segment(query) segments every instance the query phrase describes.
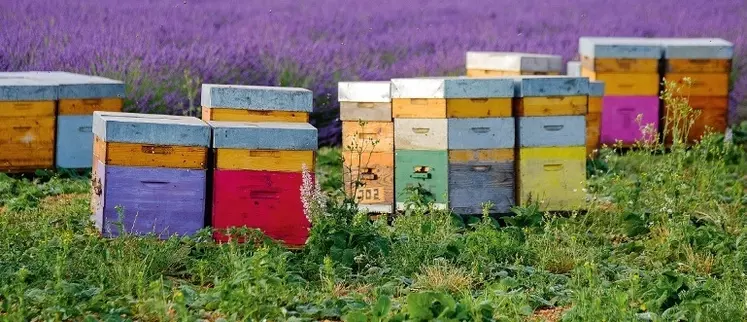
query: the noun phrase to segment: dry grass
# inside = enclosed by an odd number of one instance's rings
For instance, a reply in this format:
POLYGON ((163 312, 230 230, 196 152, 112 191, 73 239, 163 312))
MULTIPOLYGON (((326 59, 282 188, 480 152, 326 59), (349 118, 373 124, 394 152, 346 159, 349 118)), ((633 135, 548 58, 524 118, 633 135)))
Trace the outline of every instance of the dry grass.
POLYGON ((420 273, 416 274, 413 289, 419 289, 439 291, 445 291, 453 293, 457 293, 465 291, 469 291, 474 284, 474 279, 468 270, 462 267, 457 267, 445 262, 438 262, 432 265, 423 266, 420 273))

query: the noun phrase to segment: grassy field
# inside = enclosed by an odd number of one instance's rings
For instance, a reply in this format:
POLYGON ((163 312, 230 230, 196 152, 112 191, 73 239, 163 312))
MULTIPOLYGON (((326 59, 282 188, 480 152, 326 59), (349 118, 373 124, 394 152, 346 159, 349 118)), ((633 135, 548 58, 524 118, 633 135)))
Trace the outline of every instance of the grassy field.
POLYGON ((194 237, 159 241, 154 238, 126 236, 115 239, 101 239, 89 220, 89 177, 64 174, 40 174, 31 179, 0 175, 0 320, 145 321, 308 321, 312 320, 377 321, 747 321, 747 225, 747 154, 743 145, 725 142, 722 135, 711 135, 689 150, 676 145, 665 154, 658 144, 621 154, 607 148, 588 167, 589 210, 581 214, 554 215, 541 213, 536 206, 516 208, 511 216, 462 218, 422 205, 388 223, 385 218, 373 220, 356 213, 350 200, 342 199, 340 150, 328 148, 320 151, 317 171, 322 192, 309 199, 313 226, 307 247, 302 251, 287 251, 253 231, 238 232, 252 237, 253 243, 217 245, 211 241, 209 230, 194 237))

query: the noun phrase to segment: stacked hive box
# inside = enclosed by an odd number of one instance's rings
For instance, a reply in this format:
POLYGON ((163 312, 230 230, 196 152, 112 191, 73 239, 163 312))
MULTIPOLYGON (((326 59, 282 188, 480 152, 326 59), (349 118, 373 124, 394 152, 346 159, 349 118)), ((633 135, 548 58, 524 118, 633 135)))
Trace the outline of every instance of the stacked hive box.
POLYGON ((93 192, 92 198, 93 218, 97 228, 106 236, 116 236, 124 233, 118 227, 120 212, 124 217, 121 224, 125 232, 138 235, 156 233, 163 239, 173 234, 186 235, 194 233, 205 226, 205 203, 207 179, 207 155, 210 142, 210 127, 197 118, 190 117, 111 112, 93 112, 93 131, 94 137, 93 158, 94 162, 92 182, 93 192))
POLYGON ((310 114, 312 110, 312 92, 306 89, 289 87, 255 86, 227 85, 212 84, 203 84, 201 95, 202 119, 206 121, 271 122, 279 122, 308 123, 310 114))
POLYGON ((392 213, 394 206, 394 125, 392 119, 392 111, 390 91, 390 82, 371 82, 339 82, 338 87, 338 99, 340 103, 340 114, 343 135, 342 142, 345 165, 349 170, 344 169, 345 187, 348 194, 355 195, 359 203, 359 208, 371 213, 392 213))
POLYGON ((521 206, 533 202, 539 202, 543 210, 566 211, 580 208, 585 200, 585 159, 586 151, 585 116, 587 112, 589 85, 588 79, 583 77, 541 76, 525 76, 516 79, 516 114, 517 118, 519 175, 517 197, 521 206))
MULTIPOLYGON (((602 99, 604 95, 604 82, 592 81, 589 84, 588 107, 588 111, 586 117, 586 123, 587 135, 586 139, 587 153, 588 156, 593 156, 595 150, 599 148, 600 136, 600 126, 602 107, 602 99)), ((569 61, 567 64, 567 75, 574 77, 581 77, 581 62, 577 61, 569 61)))
MULTIPOLYGON (((203 84, 202 91, 203 119, 208 120, 213 130, 213 152, 212 227, 219 230, 243 226, 259 229, 272 238, 280 240, 290 246, 302 246, 306 241, 310 224, 305 216, 299 188, 302 182, 302 166, 306 166, 313 179, 317 141, 317 130, 307 122, 312 106, 312 92, 306 89, 282 87, 222 85, 203 84)), ((219 241, 227 241, 227 235, 217 232, 213 236, 219 241)))
POLYGON ((423 79, 391 79, 392 114, 394 118, 395 172, 395 199, 398 211, 404 209, 405 201, 409 194, 408 189, 413 188, 420 188, 431 194, 435 207, 446 209, 448 202, 448 187, 447 118, 446 93, 443 81, 423 79))
POLYGON ((658 130, 659 122, 659 90, 660 78, 658 72, 658 62, 661 55, 661 50, 658 41, 654 39, 632 38, 606 38, 580 37, 579 42, 579 52, 581 56, 582 76, 587 77, 591 80, 601 81, 605 82, 600 140, 602 144, 612 145, 620 140, 624 146, 629 146, 644 138, 643 126, 651 125, 653 131, 658 130), (640 125, 638 120, 640 114, 640 125))
MULTIPOLYGON (((664 51, 664 65, 665 71, 664 78, 668 81, 675 81, 682 83, 684 77, 691 77, 692 85, 689 90, 687 85, 682 85, 684 92, 681 94, 688 98, 689 103, 692 108, 700 111, 700 115, 695 121, 687 137, 688 141, 692 143, 699 139, 706 131, 707 126, 711 131, 723 133, 727 125, 729 76, 731 72, 731 62, 733 55, 733 44, 721 39, 706 39, 662 39, 664 51)), ((664 104, 664 115, 671 119, 673 112, 664 104)), ((667 143, 671 142, 671 136, 667 138, 667 143)))
POLYGON ((56 167, 61 168, 88 168, 92 166, 93 135, 91 131, 92 121, 92 112, 97 111, 105 111, 118 112, 122 111, 125 92, 124 83, 106 78, 61 72, 37 72, 43 77, 59 84, 57 122, 56 151, 56 167))
POLYGON ((478 79, 449 78, 442 80, 445 91, 447 113, 448 159, 448 186, 449 206, 456 214, 482 214, 482 202, 492 202, 492 208, 488 209, 488 213, 507 213, 514 204, 514 157, 515 131, 512 111, 513 81, 507 78, 486 78, 478 79))
POLYGON ((0 80, 0 147, 0 171, 7 172, 24 172, 52 168, 54 164, 55 118, 55 101, 57 97, 57 86, 51 82, 7 75, 1 75, 0 80))
MULTIPOLYGON (((307 240, 311 222, 305 217, 300 191, 302 183, 302 167, 304 163, 313 174, 314 166, 314 155, 317 148, 317 130, 308 123, 274 122, 231 122, 209 121, 210 125, 213 129, 213 145, 215 156, 215 168, 213 176, 212 217, 212 226, 218 230, 244 226, 258 229, 271 238, 282 241, 289 246, 303 246, 307 240)), ((228 237, 216 231, 215 238, 219 241, 226 241, 228 237)))
POLYGON ((536 75, 560 75, 562 68, 562 56, 528 53, 506 52, 467 52, 466 57, 466 75, 470 77, 501 76, 536 75))

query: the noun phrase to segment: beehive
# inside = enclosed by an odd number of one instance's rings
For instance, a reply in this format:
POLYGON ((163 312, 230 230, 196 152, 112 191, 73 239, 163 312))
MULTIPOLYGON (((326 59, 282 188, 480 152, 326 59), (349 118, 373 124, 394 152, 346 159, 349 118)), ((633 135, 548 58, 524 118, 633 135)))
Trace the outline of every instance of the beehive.
POLYGON ((0 172, 27 172, 39 169, 46 169, 54 167, 55 124, 55 117, 57 93, 58 89, 55 84, 47 81, 30 79, 8 73, 0 73, 0 147, 0 172))
POLYGON ((55 162, 57 168, 75 168, 79 169, 92 167, 92 151, 93 145, 92 122, 92 112, 99 111, 122 112, 125 93, 125 87, 123 82, 101 77, 62 72, 33 72, 33 77, 37 77, 54 82, 58 84, 58 100, 55 162))
POLYGON ((448 113, 447 127, 448 167, 448 184, 449 206, 455 214, 482 214, 482 203, 490 202, 494 205, 488 209, 488 213, 507 213, 514 204, 514 162, 515 128, 511 104, 514 88, 513 80, 509 78, 474 78, 467 82, 462 78, 453 78, 452 80, 462 79, 462 88, 446 99, 448 108, 455 105, 453 101, 459 102, 459 113, 448 113), (472 98, 461 98, 467 96, 472 98))
MULTIPOLYGON (((723 133, 727 125, 728 101, 729 90, 728 90, 733 54, 733 44, 722 39, 710 38, 691 39, 687 38, 666 38, 661 40, 663 45, 665 71, 664 78, 668 81, 675 81, 680 84, 683 96, 687 97, 691 108, 698 111, 700 115, 695 121, 687 135, 688 144, 698 140, 706 132, 706 128, 710 128, 710 131, 723 133), (690 86, 684 84, 684 80, 688 76, 691 80, 690 86)), ((664 103, 665 123, 674 123, 673 116, 678 115, 664 103)), ((667 143, 671 142, 671 135, 667 135, 667 143)), ((671 125, 667 132, 671 131, 671 125)))
POLYGON ((581 77, 581 70, 582 66, 580 61, 570 61, 567 63, 566 74, 568 76, 577 77, 581 77))
POLYGON ((93 133, 94 137, 93 158, 92 195, 93 221, 104 236, 117 236, 123 233, 119 225, 120 213, 122 217, 121 228, 129 234, 141 235, 154 233, 163 239, 173 234, 191 235, 205 226, 205 203, 207 179, 207 155, 210 142, 210 128, 205 122, 193 117, 94 111, 93 116, 93 133))
POLYGON ((551 55, 530 53, 510 52, 480 52, 468 51, 466 55, 466 76, 473 77, 507 76, 530 75, 560 75, 562 68, 562 57, 557 55, 551 55))
POLYGON ((583 77, 553 76, 526 76, 516 78, 516 104, 518 131, 518 171, 517 198, 522 206, 532 202, 538 202, 543 210, 567 211, 581 208, 585 200, 583 189, 585 184, 586 128, 585 118, 588 106, 589 80, 583 77))
POLYGON ((581 57, 582 70, 581 75, 593 81, 601 81, 605 83, 605 94, 603 100, 604 109, 601 115, 601 144, 613 145, 620 140, 624 146, 629 146, 642 139, 646 139, 644 127, 649 126, 655 133, 659 128, 659 102, 658 97, 660 89, 659 62, 662 55, 660 41, 656 39, 611 37, 607 38, 581 37, 579 41, 579 53, 581 57))
POLYGON ((307 89, 291 87, 257 86, 210 84, 202 84, 201 99, 202 119, 206 121, 273 122, 294 122, 307 123, 313 108, 313 96, 311 91, 307 89))
POLYGON ((246 227, 258 229, 271 238, 281 241, 290 246, 301 246, 305 244, 310 226, 310 221, 305 216, 300 191, 302 183, 302 169, 305 164, 313 177, 317 144, 317 129, 307 123, 293 122, 239 122, 209 121, 213 134, 213 142, 214 163, 212 197, 212 227, 217 230, 214 236, 217 241, 225 241, 229 238, 220 231, 233 227, 246 227))
POLYGON ((343 175, 346 191, 350 196, 355 195, 359 204, 359 208, 371 213, 392 213, 394 208, 394 124, 392 120, 392 108, 390 92, 390 82, 370 81, 364 82, 338 82, 338 99, 340 103, 340 118, 342 122, 342 142, 345 167, 343 175))

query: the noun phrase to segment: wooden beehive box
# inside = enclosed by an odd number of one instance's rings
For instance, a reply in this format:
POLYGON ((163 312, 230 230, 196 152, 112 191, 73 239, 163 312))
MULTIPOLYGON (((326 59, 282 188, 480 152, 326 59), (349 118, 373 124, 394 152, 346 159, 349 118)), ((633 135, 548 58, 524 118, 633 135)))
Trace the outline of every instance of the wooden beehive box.
POLYGON ((525 76, 516 79, 518 130, 517 145, 519 149, 518 160, 518 173, 517 198, 520 205, 525 205, 530 201, 539 201, 542 209, 549 210, 564 211, 576 209, 582 206, 585 200, 583 189, 585 185, 586 127, 585 117, 588 105, 579 103, 573 99, 563 99, 569 97, 576 98, 583 103, 589 93, 589 79, 582 77, 556 76, 525 76), (562 99, 552 100, 557 97, 562 99))
POLYGON ((344 164, 344 183, 347 195, 356 197, 359 204, 359 208, 370 213, 392 213, 394 208, 394 124, 392 118, 392 108, 390 90, 390 81, 360 81, 358 82, 338 82, 338 99, 340 103, 340 114, 343 136, 342 140, 344 164))
POLYGON ((205 203, 207 183, 207 155, 210 142, 210 128, 205 122, 193 117, 95 111, 93 115, 94 148, 93 155, 94 163, 92 183, 93 191, 92 199, 93 219, 103 236, 117 236, 123 233, 118 226, 120 211, 123 216, 121 226, 128 233, 138 235, 154 233, 163 239, 173 234, 190 235, 203 228, 205 223, 205 203))
POLYGON ((484 52, 468 51, 466 54, 466 75, 470 77, 513 76, 526 75, 560 75, 562 70, 562 57, 558 55, 552 55, 531 53, 509 52, 484 52))
POLYGON ((202 119, 206 121, 274 122, 294 122, 307 123, 313 108, 313 93, 307 89, 291 87, 267 86, 228 85, 214 84, 202 84, 201 99, 202 119))
POLYGON ((659 98, 661 78, 659 71, 659 62, 663 54, 660 39, 613 37, 580 37, 579 42, 579 52, 582 57, 582 75, 593 81, 601 81, 605 83, 605 93, 603 99, 603 110, 600 123, 600 144, 612 145, 622 141, 623 146, 631 146, 637 141, 649 139, 643 128, 647 126, 654 132, 658 132, 660 115, 659 110, 659 98))
MULTIPOLYGON (((688 142, 693 143, 701 138, 709 127, 712 132, 724 133, 727 125, 729 77, 731 73, 732 60, 734 53, 733 43, 717 38, 667 38, 662 40, 664 50, 665 80, 678 82, 682 88, 682 95, 688 97, 690 107, 700 113, 691 128, 687 136, 688 142), (692 81, 690 86, 684 84, 684 77, 689 77, 692 81)), ((673 122, 672 117, 677 114, 665 104, 663 113, 669 122, 673 122)), ((666 143, 671 143, 671 134, 666 137, 666 143)))
POLYGON ((225 242, 229 238, 220 230, 243 226, 260 229, 269 237, 281 241, 290 246, 303 246, 307 240, 310 223, 305 215, 300 192, 302 181, 302 169, 305 164, 313 179, 315 166, 315 153, 318 143, 317 129, 307 123, 291 122, 232 122, 210 121, 213 133, 213 151, 215 159, 213 175, 211 226, 217 230, 214 236, 217 241, 225 242))
POLYGON ((35 72, 36 76, 44 78, 59 84, 57 119, 57 138, 55 163, 57 168, 72 168, 79 169, 92 167, 92 151, 93 145, 92 122, 92 112, 99 111, 122 112, 125 93, 125 86, 123 82, 101 77, 61 72, 35 72))
POLYGON ((47 81, 30 79, 16 73, 0 73, 0 147, 0 172, 32 172, 37 169, 48 169, 54 167, 55 124, 55 116, 57 93, 57 85, 47 81))
POLYGON ((642 38, 608 37, 579 37, 579 53, 581 57, 582 71, 582 76, 589 77, 593 81, 605 81, 605 96, 658 96, 660 79, 658 72, 659 61, 662 55, 662 50, 659 40, 642 38))

